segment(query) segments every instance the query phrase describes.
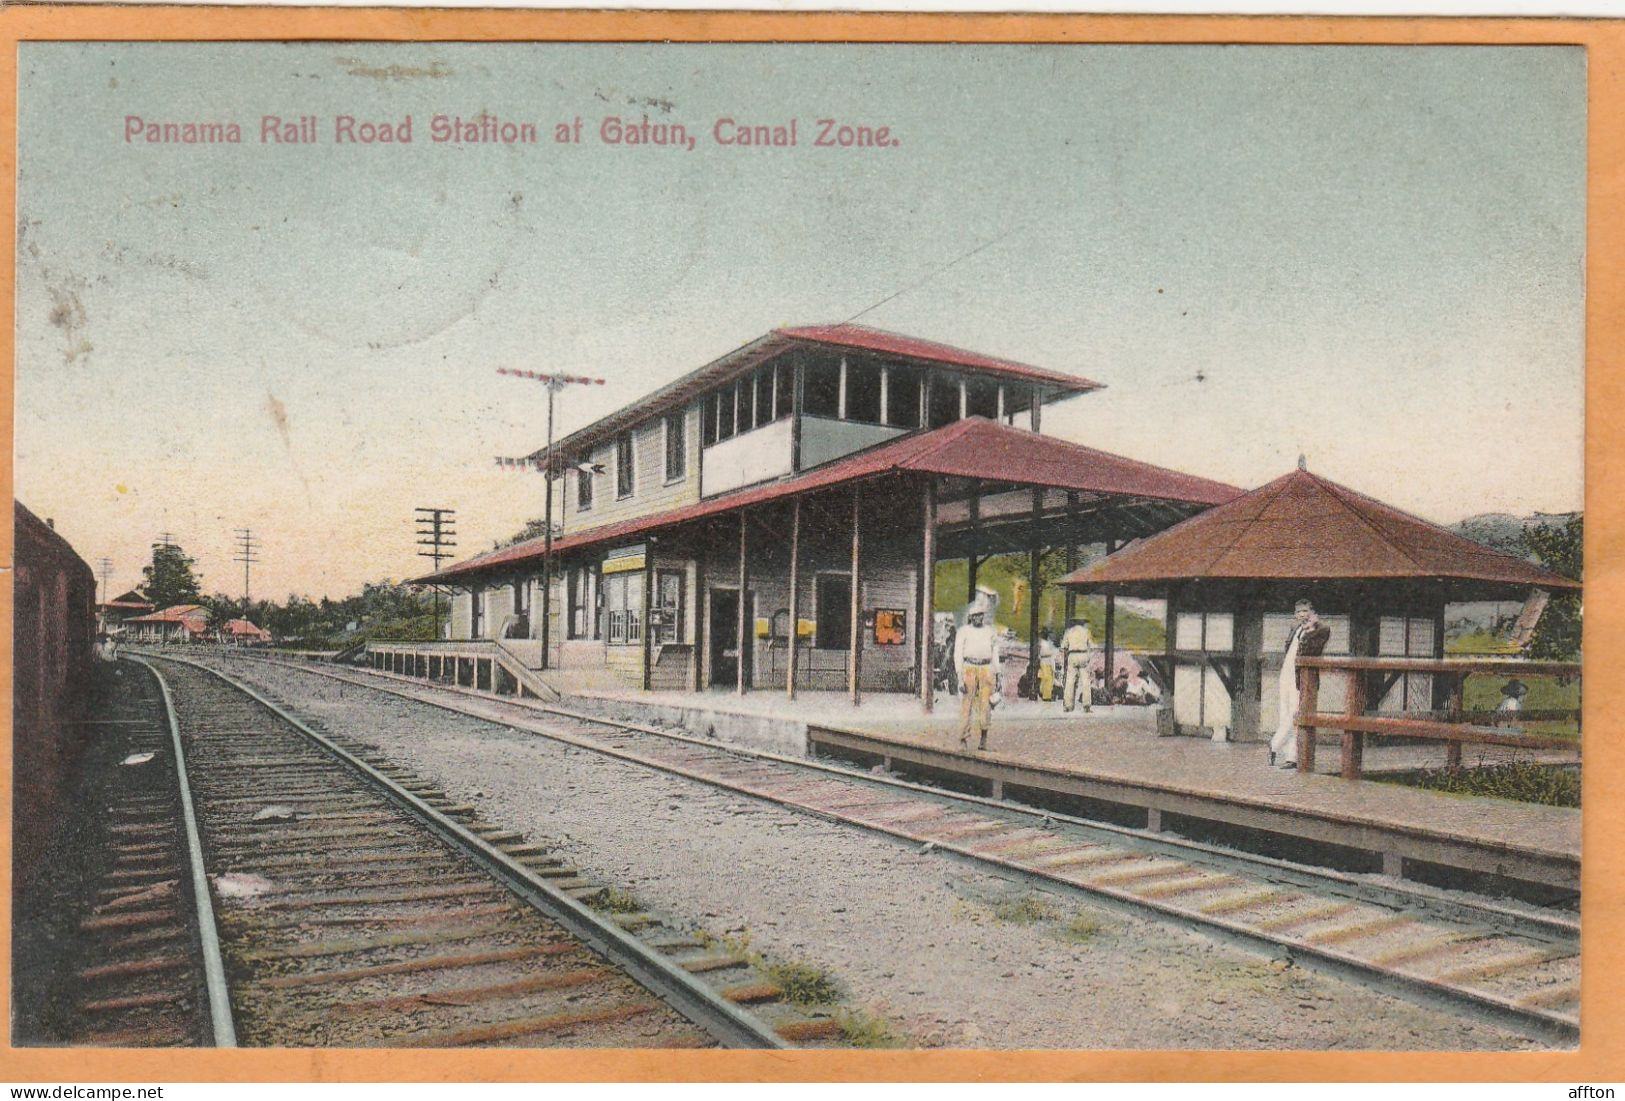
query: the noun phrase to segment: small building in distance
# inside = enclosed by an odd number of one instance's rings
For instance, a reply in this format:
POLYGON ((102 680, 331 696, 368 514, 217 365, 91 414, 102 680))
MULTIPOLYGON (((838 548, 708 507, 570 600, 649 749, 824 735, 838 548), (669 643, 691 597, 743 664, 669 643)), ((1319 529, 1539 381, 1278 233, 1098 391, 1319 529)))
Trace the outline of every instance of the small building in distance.
POLYGON ((267 645, 272 642, 271 633, 244 618, 234 618, 223 625, 219 632, 220 639, 224 644, 242 646, 267 645))
POLYGON ((124 623, 130 641, 144 643, 176 643, 206 641, 208 636, 208 612, 203 606, 195 604, 182 604, 171 606, 150 614, 131 618, 124 623))
MULTIPOLYGON (((1579 583, 1518 558, 1487 547, 1300 468, 1245 495, 1213 508, 1067 576, 1061 584, 1076 592, 1166 600, 1167 649, 1160 662, 1165 680, 1171 680, 1175 732, 1267 740, 1277 721, 1280 671, 1298 599, 1309 599, 1331 634, 1326 655, 1442 658, 1446 605, 1459 602, 1526 599, 1534 590, 1578 591, 1579 583)), ((1427 710, 1435 707, 1433 678, 1425 673, 1390 674, 1372 693, 1378 711, 1427 710)), ((1341 677, 1327 677, 1321 683, 1319 709, 1339 712, 1345 705, 1346 685, 1341 677)))
POLYGON ((117 625, 139 616, 147 615, 157 610, 155 605, 140 588, 135 588, 97 605, 102 624, 109 627, 117 625))

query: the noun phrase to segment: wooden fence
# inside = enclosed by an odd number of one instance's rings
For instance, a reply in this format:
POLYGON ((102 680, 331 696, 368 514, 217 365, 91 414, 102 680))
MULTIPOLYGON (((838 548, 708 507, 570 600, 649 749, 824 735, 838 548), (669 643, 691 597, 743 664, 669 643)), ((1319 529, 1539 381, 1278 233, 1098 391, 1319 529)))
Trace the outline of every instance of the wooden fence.
POLYGON ((1299 769, 1308 772, 1314 767, 1316 729, 1341 731, 1341 775, 1349 780, 1361 778, 1365 735, 1376 734, 1446 742, 1448 767, 1460 767, 1464 742, 1537 749, 1562 748, 1579 751, 1578 739, 1512 730, 1501 724, 1572 721, 1579 730, 1580 708, 1507 711, 1466 710, 1464 706, 1466 678, 1476 674, 1498 677, 1552 677, 1578 682, 1582 672, 1580 663, 1489 659, 1426 659, 1322 656, 1299 658, 1300 696, 1297 731, 1299 769), (1448 702, 1441 712, 1378 714, 1367 711, 1367 702, 1383 698, 1382 677, 1391 680, 1405 673, 1431 675, 1442 680, 1448 702), (1318 708, 1319 681, 1323 671, 1345 674, 1349 688, 1343 714, 1322 712, 1318 708))

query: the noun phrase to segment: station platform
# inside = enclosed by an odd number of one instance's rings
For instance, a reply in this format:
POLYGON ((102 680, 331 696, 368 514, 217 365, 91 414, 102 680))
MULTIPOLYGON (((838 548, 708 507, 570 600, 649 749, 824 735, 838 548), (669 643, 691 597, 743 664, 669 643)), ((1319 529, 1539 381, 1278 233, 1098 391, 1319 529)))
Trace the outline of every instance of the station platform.
MULTIPOLYGON (((1314 774, 1268 767, 1266 744, 1157 736, 1154 709, 1119 705, 1066 713, 1059 705, 1007 699, 995 712, 988 752, 959 749, 959 699, 939 696, 934 714, 924 715, 917 699, 899 694, 869 696, 855 709, 844 693, 801 692, 793 703, 779 693, 650 693, 590 691, 568 696, 600 710, 676 722, 702 733, 791 752, 802 738, 802 751, 867 764, 951 788, 1141 828, 1233 845, 1301 861, 1437 882, 1479 881, 1533 886, 1555 897, 1580 890, 1581 811, 1495 798, 1457 795, 1370 779, 1349 782, 1338 776, 1337 742, 1323 737, 1314 774)), ((1443 745, 1367 746, 1364 765, 1369 776, 1443 766, 1443 745)), ((1530 753, 1468 746, 1467 765, 1530 753)), ((1545 763, 1578 765, 1578 755, 1559 751, 1539 757, 1545 763)))

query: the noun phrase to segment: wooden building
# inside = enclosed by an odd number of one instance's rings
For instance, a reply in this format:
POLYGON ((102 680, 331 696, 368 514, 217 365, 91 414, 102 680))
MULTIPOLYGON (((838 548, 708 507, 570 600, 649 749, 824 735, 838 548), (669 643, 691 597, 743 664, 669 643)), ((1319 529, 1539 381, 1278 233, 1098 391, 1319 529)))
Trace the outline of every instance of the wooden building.
POLYGON ((921 661, 928 661, 936 563, 954 557, 976 562, 998 552, 1038 551, 1143 537, 1240 493, 1238 489, 1041 435, 1044 406, 1100 388, 1086 379, 855 325, 777 330, 530 456, 553 480, 552 591, 541 591, 546 539, 537 539, 468 559, 417 581, 453 588, 452 640, 498 640, 505 655, 525 654, 534 668, 604 668, 629 685, 650 688, 806 688, 915 692, 921 661))
MULTIPOLYGON (((1525 599, 1532 590, 1578 590, 1580 584, 1525 561, 1499 552, 1301 469, 1070 574, 1061 584, 1075 592, 1166 600, 1167 651, 1159 665, 1171 685, 1175 731, 1244 740, 1267 739, 1276 726, 1280 670, 1298 599, 1309 599, 1331 632, 1327 655, 1442 658, 1446 605, 1457 602, 1525 599)), ((1431 676, 1398 673, 1379 686, 1377 710, 1426 710, 1435 706, 1431 676)), ((1324 711, 1342 710, 1346 685, 1337 677, 1321 683, 1319 706, 1324 711)))
POLYGON ((134 617, 123 621, 130 641, 146 643, 177 643, 205 641, 208 635, 207 621, 208 613, 202 605, 180 603, 147 615, 134 617))

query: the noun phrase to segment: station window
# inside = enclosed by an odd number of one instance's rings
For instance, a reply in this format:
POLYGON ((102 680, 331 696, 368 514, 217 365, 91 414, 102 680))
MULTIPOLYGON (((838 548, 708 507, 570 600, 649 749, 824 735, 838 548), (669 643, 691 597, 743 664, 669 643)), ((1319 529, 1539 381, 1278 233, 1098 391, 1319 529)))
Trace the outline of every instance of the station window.
POLYGON ((605 614, 607 622, 606 642, 610 645, 629 645, 642 643, 642 572, 630 571, 605 577, 602 582, 605 614))
POLYGON ((873 424, 881 424, 882 369, 875 364, 854 360, 848 362, 846 372, 846 397, 845 420, 873 424))
POLYGON ((820 649, 848 649, 850 645, 851 615, 851 590, 848 575, 822 574, 816 578, 816 633, 815 646, 820 649))
POLYGON ((793 364, 787 361, 775 365, 774 400, 774 420, 790 417, 793 410, 794 402, 793 396, 795 375, 793 364))
POLYGON ((658 644, 679 644, 682 639, 682 618, 685 575, 681 570, 659 570, 656 574, 655 600, 650 628, 653 633, 653 641, 658 644))
POLYGON ((470 637, 475 638, 483 637, 483 632, 485 617, 484 599, 485 595, 483 591, 476 588, 471 593, 471 604, 470 637))
POLYGON ((965 417, 976 416, 994 420, 998 417, 998 383, 984 379, 966 379, 965 384, 965 417))
POLYGON ((717 438, 719 442, 733 437, 736 432, 737 386, 729 386, 719 391, 715 396, 716 408, 717 438))
POLYGON ((670 483, 686 478, 686 419, 684 413, 679 412, 666 416, 665 421, 664 437, 665 443, 665 480, 670 483))
POLYGON ((1033 400, 1033 389, 1025 384, 1014 384, 1006 383, 1004 387, 1004 422, 1013 425, 1018 417, 1026 417, 1030 412, 1033 400))
POLYGON ((634 456, 632 433, 628 432, 620 434, 616 439, 616 462, 617 498, 625 498, 632 496, 635 487, 634 456))
POLYGON ((929 393, 928 427, 935 429, 952 423, 960 419, 961 407, 960 382, 952 376, 938 376, 930 380, 929 393))
POLYGON ((573 567, 567 574, 567 599, 568 605, 567 636, 571 639, 586 639, 589 628, 589 609, 592 604, 592 591, 595 574, 592 567, 573 567))
POLYGON ((803 414, 809 416, 837 418, 840 414, 841 367, 837 360, 820 359, 808 363, 804 369, 805 379, 803 393, 803 414))
POLYGON ((587 511, 592 508, 594 493, 594 476, 590 469, 576 468, 577 506, 577 511, 587 511))
POLYGON ((530 609, 529 597, 530 593, 528 579, 519 578, 513 581, 513 615, 528 617, 530 609))
POLYGON ((914 367, 901 365, 888 366, 886 424, 895 427, 916 428, 921 424, 920 406, 923 383, 923 372, 914 367))

